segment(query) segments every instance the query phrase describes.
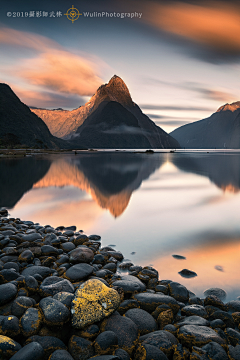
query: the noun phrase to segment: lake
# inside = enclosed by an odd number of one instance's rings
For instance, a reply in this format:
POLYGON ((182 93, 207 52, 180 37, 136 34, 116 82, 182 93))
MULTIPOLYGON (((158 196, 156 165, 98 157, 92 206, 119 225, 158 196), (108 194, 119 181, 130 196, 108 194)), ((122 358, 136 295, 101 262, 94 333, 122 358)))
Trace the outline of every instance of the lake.
POLYGON ((170 279, 181 283, 201 297, 206 289, 212 287, 224 288, 228 295, 226 300, 235 299, 240 295, 240 284, 239 280, 240 264, 240 152, 224 151, 208 151, 178 151, 174 153, 158 152, 153 154, 120 152, 90 152, 74 154, 46 155, 29 156, 24 158, 0 158, 0 207, 8 207, 11 216, 57 227, 75 225, 86 234, 101 234, 103 245, 113 245, 135 264, 153 266, 159 271, 160 279, 170 279), (197 273, 197 278, 183 278, 178 272, 183 269, 189 269, 197 273), (180 261, 171 255, 180 255, 187 258, 180 261))

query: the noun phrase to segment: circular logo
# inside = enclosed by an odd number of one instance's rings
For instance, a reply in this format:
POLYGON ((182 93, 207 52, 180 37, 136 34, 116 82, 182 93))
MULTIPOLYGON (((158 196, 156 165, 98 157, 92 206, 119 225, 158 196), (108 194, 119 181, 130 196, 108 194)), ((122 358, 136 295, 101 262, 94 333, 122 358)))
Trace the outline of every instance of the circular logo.
POLYGON ((78 19, 80 15, 81 15, 83 14, 79 13, 79 10, 75 8, 74 8, 73 4, 72 7, 68 9, 67 13, 63 15, 66 15, 69 20, 73 22, 72 23, 78 19))

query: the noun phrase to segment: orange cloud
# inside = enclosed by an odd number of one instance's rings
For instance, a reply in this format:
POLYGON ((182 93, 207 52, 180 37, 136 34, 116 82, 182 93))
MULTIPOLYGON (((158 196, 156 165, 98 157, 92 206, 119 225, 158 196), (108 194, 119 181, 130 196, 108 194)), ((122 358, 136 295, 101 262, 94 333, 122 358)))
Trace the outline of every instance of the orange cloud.
POLYGON ((149 24, 157 28, 176 35, 193 41, 222 52, 237 53, 240 51, 240 39, 239 35, 240 31, 240 17, 239 6, 230 2, 227 5, 221 2, 211 1, 204 1, 194 4, 179 2, 161 3, 148 2, 144 6, 142 19, 149 24))
POLYGON ((26 47, 32 49, 37 53, 36 57, 32 57, 24 60, 19 60, 16 71, 16 66, 9 68, 9 74, 17 76, 31 84, 39 86, 46 89, 60 93, 84 96, 91 96, 103 82, 98 75, 98 70, 94 60, 90 60, 88 55, 82 56, 69 51, 56 42, 43 36, 27 32, 4 28, 0 28, 0 42, 8 45, 26 47))

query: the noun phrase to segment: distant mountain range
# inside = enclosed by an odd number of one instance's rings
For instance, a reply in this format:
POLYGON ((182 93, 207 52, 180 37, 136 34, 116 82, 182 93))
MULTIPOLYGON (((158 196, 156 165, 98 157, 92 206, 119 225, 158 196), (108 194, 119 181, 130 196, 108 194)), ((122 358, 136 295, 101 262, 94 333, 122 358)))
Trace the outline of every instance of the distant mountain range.
POLYGON ((114 75, 107 84, 102 85, 85 105, 70 111, 60 109, 50 110, 31 108, 32 112, 39 116, 47 125, 53 135, 69 140, 73 144, 77 147, 80 145, 89 148, 159 148, 180 148, 178 142, 142 113, 141 109, 133 102, 127 86, 120 77, 114 75))
POLYGON ((7 84, 0 83, 0 145, 7 146, 25 145, 30 147, 47 148, 53 149, 56 148, 66 148, 70 146, 67 142, 52 135, 47 126, 37 115, 30 111, 29 107, 23 104, 7 84))
POLYGON ((177 140, 182 148, 191 149, 240 149, 240 101, 230 104, 226 104, 222 106, 208 118, 185 125, 181 126, 169 134, 177 140))

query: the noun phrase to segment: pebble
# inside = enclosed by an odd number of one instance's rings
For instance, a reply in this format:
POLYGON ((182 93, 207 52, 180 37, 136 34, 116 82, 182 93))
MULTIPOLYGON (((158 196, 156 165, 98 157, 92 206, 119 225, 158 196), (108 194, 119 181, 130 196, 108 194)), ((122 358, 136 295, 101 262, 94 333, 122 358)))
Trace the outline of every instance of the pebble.
POLYGON ((39 303, 39 306, 43 313, 44 318, 44 322, 48 325, 53 326, 63 326, 63 324, 67 322, 70 318, 70 312, 66 306, 64 305, 59 301, 50 297, 45 297, 47 298, 43 298, 39 303))

